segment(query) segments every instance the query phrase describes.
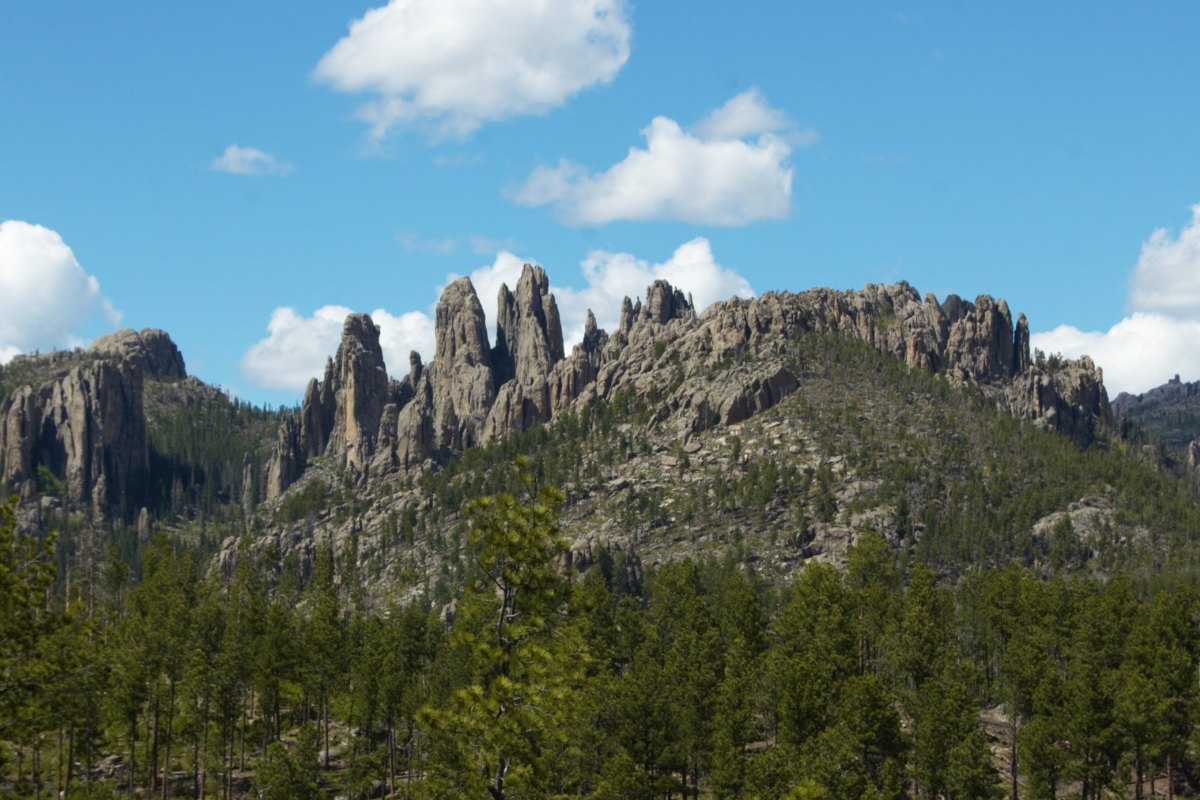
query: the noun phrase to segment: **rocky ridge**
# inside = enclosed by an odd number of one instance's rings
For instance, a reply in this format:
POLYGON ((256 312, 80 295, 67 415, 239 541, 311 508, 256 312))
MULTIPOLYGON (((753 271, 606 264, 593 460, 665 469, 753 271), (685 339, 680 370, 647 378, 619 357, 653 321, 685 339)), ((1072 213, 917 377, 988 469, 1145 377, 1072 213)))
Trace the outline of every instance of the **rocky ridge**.
POLYGON ((655 404, 654 423, 674 426, 682 439, 715 426, 732 425, 770 408, 800 388, 799 379, 771 349, 745 364, 747 354, 766 343, 810 331, 854 337, 923 371, 944 374, 953 385, 974 385, 1012 414, 1086 445, 1111 416, 1100 370, 1088 359, 1056 363, 1053 369, 1030 359, 1028 325, 1023 314, 1014 322, 1007 302, 982 295, 972 303, 952 294, 940 303, 933 295, 920 296, 909 284, 869 285, 860 291, 812 290, 717 302, 699 318, 689 297, 662 280, 649 286, 644 301, 624 300, 618 330, 611 336, 597 327, 590 313, 583 342, 565 355, 559 312, 542 268, 527 264, 514 291, 502 285, 497 300, 495 345, 490 342, 483 308, 468 277, 447 286, 436 308, 436 350, 433 364, 426 368, 414 352, 406 378, 388 382, 374 324, 363 314, 348 318, 337 356, 328 363, 323 381, 310 382, 298 418, 286 421, 267 475, 268 497, 278 497, 314 457, 330 455, 360 479, 410 471, 457 451, 513 435, 568 411, 577 413, 626 391, 655 404), (714 369, 737 366, 718 382, 705 379, 714 369))
POLYGON ((187 377, 183 357, 165 332, 148 328, 140 332, 126 329, 97 339, 89 350, 37 356, 17 356, 9 367, 18 374, 37 376, 37 381, 19 386, 0 402, 0 478, 29 498, 36 493, 40 467, 62 480, 67 501, 102 517, 112 512, 124 514, 127 486, 149 466, 143 396, 145 374, 174 378, 187 377))
POLYGON ((1184 382, 1176 375, 1166 383, 1136 395, 1122 392, 1112 403, 1114 417, 1128 432, 1139 431, 1149 439, 1151 448, 1165 447, 1166 452, 1161 455, 1185 465, 1193 471, 1200 468, 1200 382, 1184 382))

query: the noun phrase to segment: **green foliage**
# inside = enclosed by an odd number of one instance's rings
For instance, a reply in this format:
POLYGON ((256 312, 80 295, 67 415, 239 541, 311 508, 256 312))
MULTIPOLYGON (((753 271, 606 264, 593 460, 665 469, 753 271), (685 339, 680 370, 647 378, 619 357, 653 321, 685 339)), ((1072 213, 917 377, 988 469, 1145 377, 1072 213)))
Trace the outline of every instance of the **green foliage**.
POLYGON ((144 388, 150 468, 140 483, 131 487, 134 502, 165 516, 169 513, 198 512, 210 516, 237 508, 242 500, 247 465, 252 479, 250 491, 257 495, 260 491, 256 482, 275 442, 280 416, 278 412, 248 404, 210 387, 160 380, 148 380, 144 388))
POLYGON ((320 796, 318 785, 319 768, 317 743, 318 735, 315 726, 307 725, 301 728, 297 742, 290 747, 281 742, 275 742, 270 745, 265 756, 260 762, 256 771, 254 782, 259 797, 263 800, 313 800, 320 796))
MULTIPOLYGON (((1054 575, 1018 565, 961 575, 910 562, 878 533, 862 534, 846 555, 845 570, 810 560, 781 591, 734 558, 670 561, 648 568, 640 596, 630 591, 621 553, 602 553, 582 578, 564 569, 560 493, 540 485, 530 465, 492 480, 516 488, 467 503, 459 573, 446 572, 449 608, 422 599, 375 614, 352 596, 357 541, 316 547, 313 561, 284 571, 272 550, 241 545, 231 576, 204 572, 190 549, 161 536, 142 549, 142 573, 119 576, 94 611, 54 596, 54 546, 15 533, 11 514, 0 515, 0 753, 0 781, 20 796, 124 791, 157 796, 168 776, 184 774, 208 796, 221 796, 246 775, 263 797, 367 796, 383 786, 388 797, 664 798, 988 798, 1000 795, 992 748, 981 725, 981 709, 1001 708, 1022 796, 1050 799, 1071 786, 1093 798, 1123 790, 1133 773, 1179 783, 1194 770, 1200 648, 1196 595, 1184 585, 1151 594, 1127 578, 1054 575), (91 767, 110 754, 121 756, 118 778, 87 783, 91 767)), ((816 497, 816 469, 806 490, 816 497)))
POLYGON ((533 494, 533 477, 523 473, 520 479, 532 496, 522 501, 507 493, 484 498, 467 505, 471 526, 468 545, 473 561, 472 577, 459 599, 450 647, 462 657, 466 684, 452 691, 444 707, 428 706, 420 712, 438 758, 432 766, 429 783, 435 796, 478 796, 488 792, 493 798, 550 796, 555 790, 555 758, 567 745, 561 720, 570 706, 586 655, 583 642, 568 625, 556 624, 567 600, 566 584, 553 562, 564 546, 557 534, 558 493, 547 488, 533 494))
POLYGON ((10 502, 2 502, 0 506, 0 741, 14 734, 19 719, 40 701, 41 676, 45 667, 38 655, 43 642, 62 623, 58 616, 45 610, 44 600, 46 591, 53 584, 53 539, 40 541, 17 532, 10 502))
POLYGON ((326 486, 320 480, 310 480, 298 491, 289 492, 283 499, 275 511, 275 519, 277 523, 288 524, 293 524, 306 519, 310 519, 321 513, 328 505, 328 494, 326 486))

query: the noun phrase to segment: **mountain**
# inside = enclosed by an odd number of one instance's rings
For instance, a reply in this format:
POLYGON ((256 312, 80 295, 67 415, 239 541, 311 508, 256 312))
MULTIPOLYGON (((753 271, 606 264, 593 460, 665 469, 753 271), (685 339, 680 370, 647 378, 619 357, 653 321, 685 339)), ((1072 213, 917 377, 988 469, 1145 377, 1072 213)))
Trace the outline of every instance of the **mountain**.
POLYGON ((232 400, 221 391, 187 375, 183 356, 166 332, 150 329, 140 331, 122 330, 98 339, 88 349, 16 357, 0 371, 0 479, 27 502, 41 495, 51 504, 62 502, 68 510, 82 512, 95 523, 119 526, 137 517, 206 514, 257 495, 256 477, 274 439, 279 415, 232 400))
MULTIPOLYGON (((698 315, 688 296, 659 280, 638 300, 625 299, 617 331, 605 332, 590 317, 583 341, 566 354, 557 306, 544 270, 527 265, 516 287, 499 291, 494 340, 474 288, 465 277, 447 286, 436 308, 436 352, 430 365, 414 353, 402 378, 389 377, 375 324, 364 314, 351 315, 321 380, 310 381, 300 407, 280 413, 249 407, 185 375, 182 356, 162 331, 119 332, 82 351, 16 359, 0 373, 3 479, 27 499, 58 493, 65 506, 106 522, 115 539, 140 542, 156 528, 215 549, 217 566, 230 576, 246 546, 309 575, 322 542, 347 556, 341 564, 377 603, 431 592, 446 597, 461 574, 462 504, 473 497, 513 487, 512 458, 525 456, 539 479, 567 489, 564 524, 576 568, 619 557, 634 582, 645 564, 701 554, 733 557, 780 581, 810 558, 839 562, 863 532, 878 531, 904 553, 948 571, 1015 560, 1044 568, 1151 569, 1165 559, 1182 566, 1198 551, 1188 532, 1196 505, 1189 489, 1119 434, 1100 374, 1091 361, 1031 360, 1027 322, 1000 299, 921 296, 906 283, 847 291, 820 289, 719 302, 698 315)), ((67 519, 42 514, 44 526, 67 519)))
POLYGON ((308 458, 330 454, 356 476, 403 473, 470 447, 494 441, 612 400, 624 391, 654 399, 659 425, 670 418, 684 436, 738 422, 772 406, 798 389, 796 378, 778 356, 767 351, 758 361, 763 342, 779 343, 805 332, 829 332, 861 340, 904 361, 911 368, 944 375, 954 385, 976 385, 1013 414, 1088 444, 1110 417, 1100 375, 1088 359, 1051 369, 1030 363, 1027 323, 1022 315, 1014 326, 1007 303, 983 295, 972 304, 952 295, 942 304, 904 284, 868 287, 861 292, 812 291, 801 294, 769 294, 757 299, 716 304, 700 320, 689 299, 662 280, 648 287, 645 304, 624 302, 619 328, 611 337, 590 317, 583 342, 565 357, 557 307, 542 268, 527 265, 514 293, 503 285, 498 296, 496 345, 490 345, 483 309, 468 278, 449 285, 436 307, 436 360, 427 370, 414 352, 407 377, 389 383, 375 326, 364 314, 348 318, 337 355, 327 363, 324 380, 309 383, 300 413, 284 425, 268 485, 269 496, 278 496, 301 471, 308 458))
MULTIPOLYGON (((1100 374, 1089 360, 1034 363, 1029 355, 1027 323, 1000 300, 921 297, 907 284, 843 292, 821 289, 718 303, 698 317, 688 298, 662 281, 649 287, 644 300, 624 302, 619 328, 610 335, 590 322, 583 343, 563 355, 557 311, 543 271, 528 266, 515 290, 499 291, 496 345, 489 340, 481 304, 467 279, 449 285, 437 307, 437 353, 431 366, 412 356, 408 376, 387 381, 377 330, 366 316, 352 316, 323 380, 310 383, 301 409, 284 416, 265 482, 269 501, 259 513, 258 547, 310 569, 316 550, 326 540, 353 556, 355 576, 380 597, 413 596, 458 576, 459 507, 470 497, 504 489, 505 464, 524 453, 545 479, 568 488, 566 523, 576 567, 619 552, 630 565, 704 553, 734 553, 782 579, 807 557, 839 561, 849 544, 868 529, 949 568, 1015 559, 1047 566, 1154 562, 1169 539, 1183 553, 1179 531, 1147 536, 1156 523, 1143 495, 1126 491, 1129 473, 1149 483, 1162 508, 1191 503, 1186 492, 1116 437, 1100 374)), ((218 559, 229 575, 239 555, 231 537, 218 559)))
POLYGON ((1 688, 0 738, 11 757, 0 770, 0 793, 43 785, 49 775, 108 791, 190 794, 220 785, 229 796, 484 796, 463 730, 501 735, 525 765, 511 774, 545 781, 537 796, 628 797, 645 795, 832 796, 905 796, 911 779, 932 796, 992 797, 1000 776, 1014 788, 1052 774, 1051 785, 1124 786, 1139 752, 1164 754, 1132 770, 1180 786, 1194 771, 1184 752, 1194 729, 1186 712, 1153 729, 1133 726, 1195 703, 1194 583, 1200 561, 1198 485, 1171 468, 1131 425, 1116 423, 1099 372, 1089 360, 1030 359, 1028 324, 1001 300, 922 297, 907 284, 772 294, 696 310, 688 297, 663 281, 624 303, 618 329, 606 333, 590 318, 583 341, 567 353, 546 273, 530 265, 514 289, 499 290, 494 339, 470 281, 451 283, 438 304, 433 362, 412 355, 403 377, 389 376, 373 320, 350 314, 338 348, 293 410, 255 409, 187 375, 181 354, 163 331, 121 331, 83 350, 17 359, 0 371, 0 475, 21 498, 14 514, 0 502, 0 569, 8 564, 0 657, 18 679, 1 688), (863 771, 862 751, 887 753, 887 769, 863 771))
POLYGON ((1140 435, 1164 448, 1163 456, 1168 463, 1183 466, 1193 470, 1200 466, 1200 382, 1184 382, 1176 375, 1167 383, 1137 395, 1122 392, 1112 403, 1114 416, 1126 430, 1127 435, 1140 435))

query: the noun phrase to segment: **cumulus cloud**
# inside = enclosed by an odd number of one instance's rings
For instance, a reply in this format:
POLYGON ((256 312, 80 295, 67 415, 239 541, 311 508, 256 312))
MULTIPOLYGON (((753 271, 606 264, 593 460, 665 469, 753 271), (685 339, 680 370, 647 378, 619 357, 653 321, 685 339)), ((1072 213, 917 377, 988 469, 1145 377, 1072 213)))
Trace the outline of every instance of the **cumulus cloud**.
POLYGON ((237 175, 256 176, 275 176, 282 177, 290 174, 293 168, 290 164, 281 161, 274 155, 252 147, 241 147, 236 144, 231 144, 210 163, 211 170, 237 175))
POLYGON ((1111 397, 1123 391, 1137 394, 1164 383, 1175 374, 1200 378, 1200 350, 1195 346, 1200 339, 1200 320, 1178 319, 1161 315, 1135 312, 1105 331, 1084 331, 1065 325, 1031 337, 1031 345, 1048 353, 1060 353, 1073 359, 1088 354, 1104 371, 1104 381, 1111 397))
POLYGON ((33 350, 75 346, 82 343, 75 332, 97 312, 113 326, 120 321, 121 314, 101 294, 98 280, 86 272, 58 233, 43 226, 15 220, 0 221, 0 363, 5 363, 15 355, 33 350))
POLYGON ((631 29, 625 0, 504 0, 392 0, 351 23, 348 34, 320 59, 313 73, 314 79, 338 91, 374 95, 374 99, 360 107, 357 115, 371 126, 371 136, 378 141, 397 125, 427 125, 440 134, 466 135, 485 123, 515 116, 547 112, 587 87, 612 81, 629 57, 631 29))
POLYGON ((1195 318, 1200 316, 1200 203, 1191 207, 1192 219, 1176 239, 1164 228, 1157 229, 1143 245, 1138 262, 1132 276, 1130 305, 1133 310, 1166 315, 1179 318, 1195 318))
MULTIPOLYGON (((327 305, 316 309, 310 316, 302 316, 292 307, 275 308, 268 323, 268 336, 250 347, 241 359, 241 369, 244 376, 259 386, 278 389, 302 390, 311 378, 322 378, 326 360, 336 352, 344 322, 353 309, 338 305, 327 305)), ((431 318, 420 311, 394 315, 383 309, 377 309, 370 315, 380 328, 380 343, 389 372, 395 375, 403 375, 407 370, 410 351, 432 354, 434 342, 431 318)))
POLYGON ((380 339, 385 362, 390 372, 398 377, 408 373, 410 354, 414 351, 420 353, 424 361, 430 361, 434 352, 434 333, 432 319, 428 314, 420 311, 414 311, 393 315, 382 309, 377 309, 370 315, 380 328, 380 339))
POLYGON ((1066 325, 1031 336, 1031 345, 1048 353, 1060 353, 1071 358, 1089 354, 1104 371, 1105 384, 1111 396, 1121 392, 1140 393, 1163 383, 1177 373, 1190 381, 1200 377, 1200 350, 1195 345, 1200 339, 1200 204, 1192 207, 1192 220, 1175 238, 1165 229, 1158 229, 1145 241, 1130 280, 1129 315, 1105 331, 1085 331, 1066 325))
POLYGON ((752 137, 765 133, 784 133, 790 142, 800 147, 815 143, 819 137, 813 129, 797 130, 783 111, 770 107, 756 86, 732 98, 719 108, 713 111, 696 126, 697 132, 708 140, 727 141, 752 137))
MULTIPOLYGON (((736 296, 750 297, 754 293, 745 277, 717 263, 708 240, 699 237, 680 246, 665 262, 651 263, 629 254, 594 250, 579 265, 583 288, 552 284, 564 330, 564 341, 568 348, 582 340, 587 310, 592 309, 600 326, 612 331, 618 326, 621 299, 641 296, 654 280, 665 279, 692 296, 698 312, 713 302, 736 296)), ((325 305, 306 318, 288 306, 275 309, 268 324, 268 336, 248 349, 242 360, 242 373, 252 382, 265 387, 301 391, 311 377, 321 378, 327 357, 336 352, 344 319, 352 310, 343 306, 325 305)), ((389 373, 396 377, 407 374, 409 353, 415 349, 427 363, 434 357, 434 301, 428 308, 396 315, 379 308, 370 315, 381 328, 381 345, 389 373)), ((503 250, 491 262, 468 273, 489 322, 489 335, 493 340, 497 297, 502 283, 515 288, 526 260, 503 250)), ((450 273, 434 293, 435 297, 459 275, 450 273)))
POLYGON ((786 218, 790 208, 793 170, 787 163, 794 144, 815 142, 814 132, 789 132, 790 125, 783 113, 768 106, 756 88, 734 97, 690 131, 665 116, 656 117, 641 132, 647 146, 631 148, 624 159, 603 172, 589 173, 585 168, 564 159, 557 166, 537 168, 514 194, 515 201, 528 206, 553 205, 568 223, 599 226, 617 220, 673 220, 701 224, 739 226, 757 220, 786 218))
POLYGON ((569 288, 555 289, 564 327, 564 338, 568 345, 581 342, 588 308, 592 309, 600 327, 614 332, 619 322, 621 300, 625 297, 635 298, 644 295, 646 288, 655 280, 664 279, 690 295, 698 312, 715 302, 736 296, 752 297, 754 293, 748 281, 738 273, 717 263, 707 238, 698 237, 678 247, 667 261, 653 264, 627 253, 615 253, 597 250, 589 253, 580 266, 586 286, 581 290, 569 288))
MULTIPOLYGON (((555 271, 547 270, 562 322, 565 343, 568 348, 582 341, 588 310, 592 310, 599 326, 611 331, 618 327, 622 299, 641 297, 654 280, 664 279, 691 296, 698 312, 714 302, 737 296, 751 297, 755 294, 748 281, 735 271, 724 267, 717 262, 707 239, 698 237, 678 247, 666 262, 650 263, 629 253, 595 250, 589 253, 580 264, 581 288, 554 283, 555 271)), ((515 289, 526 261, 509 251, 500 251, 491 263, 468 273, 490 325, 494 326, 498 295, 502 284, 515 289)), ((451 273, 438 289, 438 293, 460 275, 451 273)), ((432 356, 432 349, 424 354, 432 356)))

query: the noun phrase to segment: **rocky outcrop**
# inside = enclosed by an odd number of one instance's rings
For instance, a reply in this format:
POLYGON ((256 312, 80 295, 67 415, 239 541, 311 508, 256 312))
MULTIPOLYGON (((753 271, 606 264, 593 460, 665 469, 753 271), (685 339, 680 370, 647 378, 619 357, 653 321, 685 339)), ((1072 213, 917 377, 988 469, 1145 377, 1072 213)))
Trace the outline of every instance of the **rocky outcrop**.
POLYGON ((1016 376, 1004 391, 1004 403, 1014 416, 1027 419, 1044 428, 1064 433, 1083 447, 1091 442, 1100 428, 1112 418, 1102 380, 1102 373, 1087 356, 1076 361, 1067 362, 1053 369, 1033 366, 1016 376))
POLYGON ((358 475, 367 471, 374 455, 385 410, 402 388, 389 382, 379 339, 379 329, 367 314, 351 314, 346 318, 337 352, 326 364, 323 380, 310 379, 299 412, 283 416, 275 449, 265 467, 264 481, 268 500, 276 497, 298 478, 310 459, 332 453, 342 464, 358 475))
POLYGON ((437 446, 457 449, 476 445, 496 395, 496 384, 484 313, 470 279, 464 277, 453 282, 444 290, 435 310, 435 357, 433 366, 432 387, 434 435, 437 446))
POLYGON ((306 458, 320 456, 325 452, 333 429, 336 412, 335 384, 336 378, 332 358, 327 360, 323 381, 318 381, 314 378, 307 384, 300 410, 299 425, 300 448, 306 458))
POLYGON ((148 466, 142 371, 136 361, 100 359, 81 364, 38 387, 21 386, 0 405, 0 475, 12 486, 38 481, 38 469, 44 467, 63 481, 68 501, 102 516, 112 511, 123 514, 127 488, 148 466))
POLYGON ((265 465, 264 486, 266 500, 273 500, 279 497, 302 473, 307 460, 300 431, 300 423, 293 414, 285 414, 281 419, 275 449, 265 465))
POLYGON ((695 318, 695 313, 691 299, 678 289, 673 288, 666 280, 655 280, 647 290, 646 302, 640 309, 639 314, 640 318, 656 324, 663 325, 674 319, 695 318))
POLYGON ((1200 436, 1200 382, 1183 382, 1178 374, 1165 383, 1140 394, 1121 393, 1112 402, 1113 414, 1128 431, 1137 430, 1173 451, 1184 450, 1200 436))
POLYGON ((717 422, 722 425, 730 425, 735 424, 772 407, 799 389, 799 382, 789 369, 780 365, 773 365, 761 374, 754 376, 748 380, 736 382, 728 386, 727 391, 716 395, 714 405, 717 422))
POLYGON ((391 402, 384 408, 381 418, 378 446, 372 468, 374 474, 383 475, 399 470, 407 470, 422 464, 434 453, 436 446, 434 431, 434 397, 430 370, 425 370, 418 354, 412 353, 410 357, 410 372, 398 385, 391 402))
POLYGON ((346 319, 339 348, 335 357, 334 392, 336 399, 333 425, 327 447, 341 456, 347 466, 360 472, 369 461, 373 453, 382 411, 389 398, 389 384, 379 339, 379 329, 367 314, 352 314, 346 319))
POLYGON ((869 285, 858 291, 812 290, 801 293, 773 293, 715 304, 699 318, 690 298, 663 280, 650 285, 643 300, 624 299, 618 329, 610 338, 589 314, 582 342, 564 355, 561 320, 544 270, 527 264, 514 291, 503 285, 498 293, 495 346, 490 345, 484 312, 470 280, 462 277, 446 287, 436 309, 436 352, 429 368, 414 353, 406 378, 386 384, 377 331, 365 315, 348 319, 342 345, 322 381, 308 385, 297 432, 281 431, 281 453, 267 487, 298 474, 288 465, 327 451, 337 452, 349 465, 378 474, 411 469, 443 454, 491 441, 614 398, 623 391, 649 407, 651 426, 673 421, 685 438, 715 425, 732 425, 770 408, 803 387, 787 354, 787 343, 803 332, 829 333, 859 339, 917 369, 942 374, 953 383, 978 387, 1011 413, 1086 444, 1111 417, 1100 371, 1088 359, 1035 365, 1030 358, 1028 323, 1022 314, 1015 323, 1007 303, 983 294, 971 302, 952 294, 940 302, 932 295, 920 296, 909 284, 869 285))
POLYGON ((168 334, 162 330, 146 328, 140 331, 125 329, 97 338, 89 348, 89 352, 107 358, 126 362, 141 370, 146 375, 182 379, 187 377, 183 356, 168 334))
POLYGON ((598 327, 594 314, 589 310, 587 314, 583 338, 580 344, 574 347, 571 357, 557 363, 547 379, 551 415, 552 417, 568 407, 583 391, 597 379, 602 361, 604 350, 610 340, 607 333, 598 327))
POLYGON ((489 411, 483 434, 484 440, 496 439, 549 420, 553 413, 549 380, 553 367, 564 358, 561 323, 555 298, 549 291, 549 282, 543 268, 525 264, 514 295, 505 285, 499 290, 497 320, 497 343, 493 351, 493 366, 498 389, 495 402, 489 411))

